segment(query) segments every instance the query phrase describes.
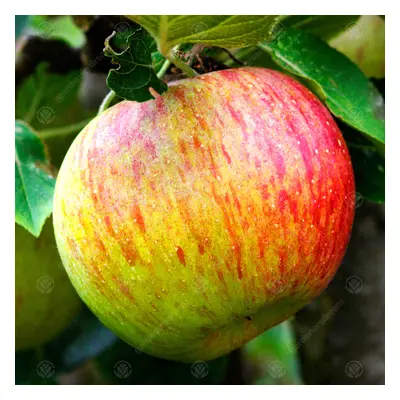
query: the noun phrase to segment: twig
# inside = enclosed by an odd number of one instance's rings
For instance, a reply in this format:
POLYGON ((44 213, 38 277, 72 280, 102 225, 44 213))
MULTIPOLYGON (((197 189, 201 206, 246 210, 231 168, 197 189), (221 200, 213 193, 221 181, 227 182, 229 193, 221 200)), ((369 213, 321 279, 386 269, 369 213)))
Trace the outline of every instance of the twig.
POLYGON ((224 48, 220 48, 225 52, 226 52, 233 61, 240 65, 245 66, 246 64, 242 61, 238 59, 228 50, 224 48))

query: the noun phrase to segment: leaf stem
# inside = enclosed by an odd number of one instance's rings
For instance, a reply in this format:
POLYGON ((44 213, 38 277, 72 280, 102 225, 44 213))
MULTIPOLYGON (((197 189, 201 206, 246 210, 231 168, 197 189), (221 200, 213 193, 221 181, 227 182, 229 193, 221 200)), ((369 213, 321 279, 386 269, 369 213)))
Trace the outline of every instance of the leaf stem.
POLYGON ((174 47, 167 57, 173 64, 179 68, 189 77, 193 77, 198 76, 197 72, 194 70, 180 58, 178 53, 177 51, 177 47, 174 47))
POLYGON ((162 79, 167 71, 170 65, 171 65, 171 61, 168 59, 166 59, 163 64, 158 73, 157 72, 157 77, 160 79, 162 79))
POLYGON ((115 98, 116 94, 113 90, 109 90, 111 91, 106 95, 101 104, 99 108, 98 115, 105 111, 109 106, 114 98, 115 98))
POLYGON ((77 123, 52 129, 42 130, 38 132, 40 138, 43 139, 47 139, 52 138, 58 136, 62 136, 70 134, 79 131, 85 127, 92 119, 93 118, 89 118, 89 119, 84 120, 77 123))

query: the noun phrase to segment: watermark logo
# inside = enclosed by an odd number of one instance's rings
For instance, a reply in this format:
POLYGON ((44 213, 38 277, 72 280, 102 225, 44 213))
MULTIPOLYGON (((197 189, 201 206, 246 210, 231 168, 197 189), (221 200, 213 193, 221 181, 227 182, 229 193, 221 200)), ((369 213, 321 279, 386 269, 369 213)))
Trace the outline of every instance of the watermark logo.
POLYGON ((361 363, 357 361, 351 361, 347 363, 345 367, 345 372, 347 376, 353 379, 355 379, 361 376, 363 372, 363 367, 361 363))
POLYGON ((269 364, 268 368, 268 372, 272 378, 277 379, 279 379, 283 377, 286 373, 287 372, 286 367, 283 362, 282 362, 278 360, 269 364))
POLYGON ((363 32, 362 31, 360 24, 359 24, 356 22, 352 22, 346 26, 345 33, 345 34, 348 38, 353 39, 359 38, 361 37, 363 32))
POLYGON ((126 40, 132 32, 132 29, 128 22, 119 22, 115 27, 116 36, 117 38, 122 40, 126 40))
POLYGON ((348 292, 352 294, 356 294, 360 292, 363 288, 363 283, 362 279, 356 276, 352 276, 348 278, 347 278, 345 283, 345 287, 348 292))
POLYGON ((194 377, 197 378, 201 379, 206 377, 208 375, 209 371, 209 369, 208 364, 202 361, 198 361, 194 363, 193 363, 191 367, 191 372, 194 377))
POLYGON ((287 282, 283 279, 276 279, 278 280, 273 280, 270 287, 270 291, 276 295, 280 294, 281 293, 285 290, 287 286, 287 282))
POLYGON ((40 123, 45 124, 49 124, 54 120, 55 116, 54 110, 50 107, 46 106, 42 106, 37 112, 37 118, 40 123))
POLYGON ((40 362, 37 367, 37 372, 38 376, 45 379, 53 376, 55 372, 55 368, 53 364, 49 361, 45 361, 47 360, 40 362))
POLYGON ((206 32, 208 28, 208 25, 203 22, 196 22, 192 27, 192 33, 195 34, 200 34, 202 38, 203 38, 207 37, 208 33, 206 32))
POLYGON ((51 277, 47 276, 43 276, 38 279, 36 284, 38 291, 44 294, 48 294, 51 293, 54 289, 55 285, 54 281, 51 277))
POLYGON ((358 192, 352 192, 348 194, 345 199, 346 203, 351 207, 356 209, 361 207, 364 201, 364 199, 362 195, 358 192))
POLYGON ((267 43, 270 43, 277 40, 284 35, 284 34, 286 30, 285 26, 281 23, 277 23, 277 24, 273 26, 270 32, 270 34, 268 38, 266 40, 267 43))
POLYGON ((351 115, 353 120, 358 123, 362 123, 362 122, 365 118, 365 112, 362 110, 358 108, 351 108, 350 112, 349 112, 351 115))
POLYGON ((124 379, 128 378, 131 374, 132 372, 132 368, 130 364, 126 361, 118 361, 114 366, 114 374, 119 378, 124 379))
POLYGON ((180 58, 180 54, 181 54, 179 50, 177 49, 172 49, 171 52, 172 57, 175 58, 180 58))
POLYGON ((47 22, 42 22, 42 23, 38 25, 37 30, 38 36, 45 40, 48 39, 49 39, 53 36, 55 32, 55 29, 54 25, 50 22, 49 22, 45 21, 47 22))

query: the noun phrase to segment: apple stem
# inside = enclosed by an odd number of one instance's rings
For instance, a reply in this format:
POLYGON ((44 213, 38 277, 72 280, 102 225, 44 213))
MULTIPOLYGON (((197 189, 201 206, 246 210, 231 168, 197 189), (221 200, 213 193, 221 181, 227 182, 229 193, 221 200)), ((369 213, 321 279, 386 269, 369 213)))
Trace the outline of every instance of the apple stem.
POLYGON ((166 59, 163 64, 161 68, 157 74, 157 76, 159 79, 163 79, 164 76, 171 64, 172 63, 171 60, 167 59, 166 59))
POLYGON ((189 77, 193 77, 198 76, 198 73, 182 60, 179 56, 178 50, 179 46, 179 45, 173 48, 167 57, 167 59, 180 69, 189 77))

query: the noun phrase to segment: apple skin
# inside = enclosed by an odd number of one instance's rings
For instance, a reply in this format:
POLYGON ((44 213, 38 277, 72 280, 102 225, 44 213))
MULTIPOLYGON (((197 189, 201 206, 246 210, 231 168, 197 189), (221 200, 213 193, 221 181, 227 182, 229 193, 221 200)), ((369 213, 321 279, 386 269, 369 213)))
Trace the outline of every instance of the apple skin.
POLYGON ((242 68, 215 72, 173 83, 166 94, 144 103, 124 101, 109 109, 91 122, 78 136, 67 153, 57 180, 54 202, 54 224, 58 248, 70 279, 81 297, 103 323, 124 340, 141 351, 162 358, 187 362, 213 359, 229 352, 289 317, 320 294, 334 275, 342 260, 349 240, 354 214, 354 178, 349 154, 342 136, 330 113, 310 91, 293 79, 278 72, 261 68, 242 68))
POLYGON ((24 350, 41 346, 62 332, 73 319, 81 308, 82 302, 72 286, 62 265, 55 241, 52 223, 50 218, 45 224, 39 238, 36 238, 23 228, 15 224, 15 338, 16 350, 24 350))

